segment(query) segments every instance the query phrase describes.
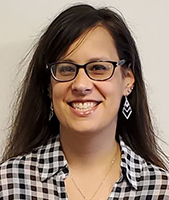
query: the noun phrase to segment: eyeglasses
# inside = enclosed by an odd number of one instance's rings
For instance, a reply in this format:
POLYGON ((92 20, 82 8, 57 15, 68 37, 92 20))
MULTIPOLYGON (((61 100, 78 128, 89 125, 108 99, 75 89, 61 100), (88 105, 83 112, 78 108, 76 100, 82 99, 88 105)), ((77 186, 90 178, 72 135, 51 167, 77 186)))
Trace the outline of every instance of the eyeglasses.
POLYGON ((117 62, 113 61, 92 61, 87 63, 83 65, 79 65, 72 62, 65 61, 61 62, 57 62, 46 65, 46 69, 49 69, 52 76, 56 81, 65 82, 71 81, 71 80, 75 79, 77 75, 80 68, 82 68, 86 71, 85 72, 90 79, 97 81, 104 81, 110 79, 113 75, 116 67, 124 65, 126 61, 124 59, 117 62))

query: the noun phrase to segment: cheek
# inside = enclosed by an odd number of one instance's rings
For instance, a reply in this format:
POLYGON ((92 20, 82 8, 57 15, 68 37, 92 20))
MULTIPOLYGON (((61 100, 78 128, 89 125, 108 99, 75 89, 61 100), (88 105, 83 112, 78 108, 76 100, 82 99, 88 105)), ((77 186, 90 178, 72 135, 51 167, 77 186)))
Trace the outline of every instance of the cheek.
POLYGON ((115 85, 110 85, 109 88, 107 87, 104 92, 105 92, 105 96, 107 101, 109 105, 109 106, 118 107, 119 107, 119 106, 121 102, 122 96, 123 96, 121 88, 115 85))
POLYGON ((56 100, 64 99, 65 95, 67 94, 68 88, 69 87, 68 84, 64 83, 57 82, 55 83, 50 84, 52 85, 52 98, 54 102, 53 102, 54 104, 56 100))
POLYGON ((53 106, 55 114, 60 122, 61 120, 62 122, 62 119, 65 114, 65 109, 64 102, 65 102, 64 100, 67 93, 67 86, 66 88, 63 82, 63 84, 61 83, 55 83, 54 85, 53 83, 51 90, 52 88, 52 96, 53 106))
POLYGON ((59 89, 59 88, 57 84, 52 88, 52 95, 54 103, 56 99, 57 100, 62 97, 64 93, 63 90, 64 89, 59 89))
POLYGON ((57 82, 54 84, 52 84, 52 98, 54 111, 57 117, 60 118, 65 111, 65 98, 68 93, 68 88, 69 88, 68 84, 64 83, 57 83, 57 82))
POLYGON ((112 98, 115 99, 119 99, 119 98, 121 99, 123 95, 124 89, 123 81, 121 81, 118 79, 114 79, 109 81, 104 82, 99 85, 98 86, 97 88, 102 95, 103 95, 105 99, 111 98, 112 100, 112 98))
POLYGON ((116 78, 112 79, 111 80, 101 84, 99 88, 100 88, 100 92, 104 97, 105 101, 104 101, 106 109, 107 110, 108 108, 109 113, 113 112, 112 113, 113 116, 117 114, 120 106, 122 97, 123 97, 124 87, 123 80, 121 79, 114 79, 116 78))

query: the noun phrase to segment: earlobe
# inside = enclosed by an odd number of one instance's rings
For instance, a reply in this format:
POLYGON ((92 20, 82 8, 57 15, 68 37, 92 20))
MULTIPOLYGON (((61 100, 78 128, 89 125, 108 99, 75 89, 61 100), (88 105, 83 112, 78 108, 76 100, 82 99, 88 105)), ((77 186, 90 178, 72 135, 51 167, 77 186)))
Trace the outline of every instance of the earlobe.
POLYGON ((134 87, 134 85, 130 86, 132 87, 127 87, 127 95, 125 96, 128 96, 132 91, 134 87))
POLYGON ((132 91, 134 87, 135 79, 135 78, 132 71, 130 69, 126 71, 125 78, 125 87, 124 96, 128 96, 132 91))

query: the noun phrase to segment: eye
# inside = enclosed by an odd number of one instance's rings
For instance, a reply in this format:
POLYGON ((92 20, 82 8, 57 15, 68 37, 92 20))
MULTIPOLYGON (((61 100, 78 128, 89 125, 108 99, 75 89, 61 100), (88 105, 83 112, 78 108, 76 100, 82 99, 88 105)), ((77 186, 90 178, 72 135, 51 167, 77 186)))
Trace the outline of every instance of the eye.
POLYGON ((103 71, 107 70, 106 66, 105 66, 102 64, 95 64, 91 66, 90 66, 89 70, 92 71, 103 71))
POLYGON ((87 66, 88 72, 89 73, 95 75, 93 74, 97 75, 101 75, 107 73, 113 69, 112 66, 112 64, 108 62, 94 62, 96 63, 91 63, 87 66))
POLYGON ((57 69, 56 70, 57 72, 56 73, 61 76, 66 76, 73 75, 76 71, 76 66, 72 65, 74 64, 65 63, 61 63, 56 66, 57 69))
POLYGON ((75 72, 75 67, 67 65, 66 66, 62 65, 64 66, 59 66, 58 68, 58 72, 61 73, 71 72, 75 72))

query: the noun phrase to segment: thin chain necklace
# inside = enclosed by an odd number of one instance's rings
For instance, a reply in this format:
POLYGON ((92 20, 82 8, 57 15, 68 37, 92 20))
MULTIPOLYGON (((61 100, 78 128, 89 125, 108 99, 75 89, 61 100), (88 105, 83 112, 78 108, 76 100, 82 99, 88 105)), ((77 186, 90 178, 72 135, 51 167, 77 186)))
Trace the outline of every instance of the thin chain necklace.
MULTIPOLYGON (((111 160, 111 164, 106 174, 103 178, 103 179, 92 196, 89 200, 92 200, 95 196, 105 181, 107 177, 110 172, 113 165, 114 164, 117 157, 118 148, 117 146, 116 154, 112 161, 111 160)), ((70 175, 70 178, 75 186, 76 188, 79 192, 83 198, 84 200, 88 200, 88 199, 83 193, 76 183, 74 179, 70 173, 69 177, 70 175)))

